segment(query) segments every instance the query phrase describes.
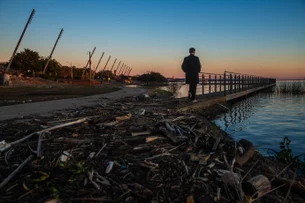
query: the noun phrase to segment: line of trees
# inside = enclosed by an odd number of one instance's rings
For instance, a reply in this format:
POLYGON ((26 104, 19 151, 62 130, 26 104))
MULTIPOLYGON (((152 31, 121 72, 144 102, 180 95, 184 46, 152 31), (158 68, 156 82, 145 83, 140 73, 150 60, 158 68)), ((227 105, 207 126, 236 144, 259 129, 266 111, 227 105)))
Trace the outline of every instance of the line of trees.
MULTIPOLYGON (((45 74, 43 76, 42 72, 48 60, 47 57, 40 56, 38 52, 26 48, 22 51, 17 53, 11 66, 11 70, 16 73, 20 74, 20 73, 26 76, 34 77, 37 76, 41 76, 47 79, 55 80, 60 78, 64 78, 69 79, 72 77, 75 79, 81 79, 83 72, 84 68, 73 66, 64 66, 59 63, 56 59, 51 59, 49 63, 45 74)), ((91 69, 91 76, 96 78, 100 78, 107 77, 114 78, 115 76, 110 70, 102 71, 95 73, 91 69)), ((86 73, 87 77, 89 75, 89 71, 87 69, 86 73)), ((8 65, 5 63, 4 67, 8 65)))
MULTIPOLYGON (((43 76, 42 72, 48 60, 46 57, 40 56, 38 52, 26 48, 22 51, 17 53, 12 64, 11 69, 13 72, 20 73, 26 76, 34 77, 37 76, 41 76, 47 79, 56 80, 61 78, 64 79, 71 79, 71 77, 74 79, 82 79, 82 76, 84 68, 77 67, 73 66, 63 66, 55 59, 50 60, 48 67, 45 74, 43 76)), ((164 76, 157 72, 153 72, 148 72, 141 75, 132 79, 135 79, 143 83, 163 83, 168 81, 164 76)), ((114 79, 115 77, 114 73, 110 70, 100 71, 95 73, 91 69, 91 76, 95 78, 103 79, 108 78, 114 79)), ((126 79, 128 78, 121 75, 122 79, 126 79)), ((87 76, 89 75, 88 69, 86 72, 87 76)))
POLYGON ((139 76, 137 79, 139 81, 143 83, 149 84, 150 83, 162 83, 167 82, 167 80, 164 76, 157 72, 155 72, 151 71, 153 72, 148 72, 139 76))

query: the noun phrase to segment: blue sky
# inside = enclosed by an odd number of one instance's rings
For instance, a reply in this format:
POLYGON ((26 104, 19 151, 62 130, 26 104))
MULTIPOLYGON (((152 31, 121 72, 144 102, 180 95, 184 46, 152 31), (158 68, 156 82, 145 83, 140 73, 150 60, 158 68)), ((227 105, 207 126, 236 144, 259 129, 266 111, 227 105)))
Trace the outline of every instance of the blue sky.
POLYGON ((19 49, 30 48, 44 56, 48 56, 61 28, 64 28, 64 33, 52 57, 65 65, 71 62, 77 66, 85 66, 87 58, 87 52, 97 47, 92 64, 96 64, 101 54, 105 52, 100 68, 105 64, 108 56, 113 56, 108 66, 112 66, 115 57, 132 67, 134 74, 149 71, 157 71, 167 76, 183 76, 180 66, 184 56, 188 55, 188 48, 195 47, 203 65, 203 71, 220 73, 225 70, 281 78, 290 78, 305 77, 305 0, 209 0, 141 0, 90 0, 86 1, 76 0, 57 1, 39 0, 0 0, 0 61, 5 61, 9 59, 13 51, 32 9, 35 8, 36 13, 26 33, 19 49))

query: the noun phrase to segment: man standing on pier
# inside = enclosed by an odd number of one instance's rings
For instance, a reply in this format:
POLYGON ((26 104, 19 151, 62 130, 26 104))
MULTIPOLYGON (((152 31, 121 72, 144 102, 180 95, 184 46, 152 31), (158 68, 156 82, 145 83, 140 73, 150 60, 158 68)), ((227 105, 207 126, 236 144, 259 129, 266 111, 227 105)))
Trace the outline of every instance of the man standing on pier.
POLYGON ((184 60, 182 66, 182 70, 185 72, 186 76, 186 84, 189 84, 189 89, 188 98, 194 102, 196 102, 195 98, 196 96, 196 91, 197 85, 199 82, 199 75, 198 75, 201 70, 201 66, 199 58, 196 56, 195 55, 195 48, 190 48, 189 51, 190 55, 184 58, 184 60))

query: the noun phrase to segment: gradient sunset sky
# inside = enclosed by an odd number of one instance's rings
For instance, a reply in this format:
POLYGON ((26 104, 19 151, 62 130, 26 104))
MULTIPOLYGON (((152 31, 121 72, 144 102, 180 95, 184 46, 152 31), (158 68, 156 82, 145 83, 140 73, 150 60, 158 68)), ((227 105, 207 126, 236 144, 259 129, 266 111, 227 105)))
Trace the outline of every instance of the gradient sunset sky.
POLYGON ((65 31, 53 55, 63 66, 72 63, 80 68, 87 63, 87 52, 97 46, 93 59, 93 64, 97 64, 100 55, 105 52, 100 68, 104 66, 109 55, 113 56, 108 66, 111 66, 116 57, 134 69, 132 74, 141 74, 147 71, 157 71, 168 77, 183 77, 184 75, 181 69, 181 64, 190 47, 195 47, 202 64, 202 71, 207 72, 222 73, 224 70, 280 78, 305 78, 305 0, 299 0, 85 0, 0 0, 0 61, 8 61, 16 45, 20 35, 33 8, 36 9, 36 13, 22 41, 19 51, 29 48, 39 52, 42 56, 48 56, 62 27, 65 31))

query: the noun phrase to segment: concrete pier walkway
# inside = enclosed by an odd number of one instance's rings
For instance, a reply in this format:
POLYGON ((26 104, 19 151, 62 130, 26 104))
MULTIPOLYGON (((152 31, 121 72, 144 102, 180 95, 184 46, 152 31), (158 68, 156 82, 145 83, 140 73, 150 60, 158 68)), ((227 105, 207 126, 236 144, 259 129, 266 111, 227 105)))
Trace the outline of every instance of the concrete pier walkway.
POLYGON ((25 116, 32 115, 30 114, 48 115, 56 111, 66 109, 74 109, 85 106, 93 106, 99 103, 107 102, 129 96, 135 96, 146 92, 146 90, 142 88, 138 87, 123 87, 121 90, 109 93, 84 97, 65 99, 48 101, 20 104, 8 106, 4 106, 0 107, 0 121, 9 119, 18 118, 25 116))

